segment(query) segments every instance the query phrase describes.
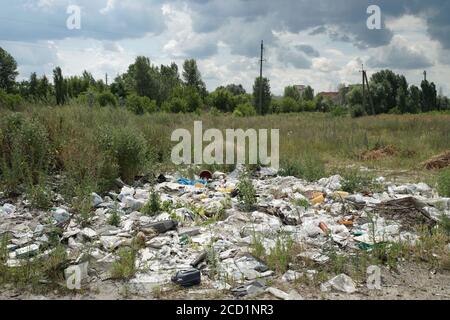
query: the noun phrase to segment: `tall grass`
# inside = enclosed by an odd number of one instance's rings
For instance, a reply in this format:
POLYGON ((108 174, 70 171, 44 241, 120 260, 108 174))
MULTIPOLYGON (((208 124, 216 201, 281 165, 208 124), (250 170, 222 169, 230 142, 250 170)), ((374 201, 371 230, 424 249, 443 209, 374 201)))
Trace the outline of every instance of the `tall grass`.
POLYGON ((421 162, 450 148, 450 115, 441 114, 411 115, 385 115, 352 119, 348 117, 334 117, 328 114, 308 113, 241 118, 230 115, 194 114, 170 114, 160 113, 138 116, 122 108, 92 107, 73 105, 61 107, 32 106, 18 114, 5 110, 0 110, 0 171, 2 187, 12 189, 20 185, 29 183, 36 184, 39 177, 62 172, 66 179, 66 193, 76 197, 94 191, 105 191, 112 187, 114 179, 119 176, 128 181, 133 180, 134 176, 151 172, 155 170, 182 169, 172 164, 170 160, 172 146, 177 143, 169 141, 173 130, 183 128, 193 132, 193 123, 197 120, 203 121, 203 129, 216 128, 224 130, 229 128, 280 129, 280 161, 292 170, 308 179, 315 179, 324 174, 323 165, 327 168, 342 167, 352 163, 381 168, 416 170, 421 162), (360 153, 379 145, 394 145, 400 151, 395 156, 363 163, 360 159, 360 153), (11 148, 15 144, 21 148, 11 148))

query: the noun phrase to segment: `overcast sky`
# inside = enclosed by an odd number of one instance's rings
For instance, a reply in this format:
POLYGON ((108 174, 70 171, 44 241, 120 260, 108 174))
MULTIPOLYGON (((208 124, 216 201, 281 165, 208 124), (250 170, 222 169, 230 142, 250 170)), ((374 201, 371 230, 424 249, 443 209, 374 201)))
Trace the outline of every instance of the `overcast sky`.
POLYGON ((196 58, 209 91, 229 83, 241 83, 249 91, 259 72, 258 64, 260 41, 264 39, 266 46, 265 74, 270 80, 273 93, 281 94, 285 86, 293 84, 310 84, 317 92, 335 90, 340 83, 352 83, 360 81, 359 71, 363 62, 370 74, 385 67, 405 75, 410 83, 419 84, 426 68, 430 80, 434 81, 446 95, 450 95, 450 0, 386 0, 382 1, 348 0, 152 0, 0 0, 0 45, 13 55, 19 63, 20 78, 26 78, 33 72, 50 75, 54 66, 61 66, 65 75, 80 74, 85 69, 93 73, 96 78, 103 78, 106 72, 111 78, 125 71, 138 54, 148 56, 155 65, 168 64, 173 61, 181 65, 185 58, 196 58), (366 25, 368 5, 377 5, 382 9, 382 30, 369 30, 366 25), (69 5, 78 5, 81 9, 81 30, 69 30, 65 24, 69 16, 66 11, 69 5))

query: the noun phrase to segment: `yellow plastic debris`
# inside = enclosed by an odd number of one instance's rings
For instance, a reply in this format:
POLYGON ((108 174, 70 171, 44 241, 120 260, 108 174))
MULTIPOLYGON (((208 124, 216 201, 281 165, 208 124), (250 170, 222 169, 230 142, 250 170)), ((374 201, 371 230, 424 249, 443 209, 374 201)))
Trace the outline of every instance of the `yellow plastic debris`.
POLYGON ((226 193, 232 193, 234 189, 230 187, 226 188, 221 187, 217 189, 219 192, 226 193))
POLYGON ((333 198, 336 200, 344 199, 345 197, 349 196, 349 193, 348 192, 340 191, 335 191, 333 194, 333 198))
POLYGON ((325 195, 321 194, 320 195, 311 200, 311 203, 314 205, 323 203, 325 200, 324 196, 325 195))

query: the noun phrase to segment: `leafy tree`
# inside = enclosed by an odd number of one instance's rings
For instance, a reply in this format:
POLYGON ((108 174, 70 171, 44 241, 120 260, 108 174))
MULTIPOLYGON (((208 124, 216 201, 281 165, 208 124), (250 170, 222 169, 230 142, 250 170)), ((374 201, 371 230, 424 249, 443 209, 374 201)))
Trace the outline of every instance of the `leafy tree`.
POLYGON ((450 110, 450 102, 449 98, 442 95, 441 94, 438 98, 438 110, 444 111, 446 110, 450 110))
POLYGON ((158 100, 159 90, 159 74, 158 69, 153 66, 150 62, 149 58, 142 56, 136 57, 135 64, 130 65, 127 72, 124 76, 127 89, 135 93, 140 96, 145 96, 153 100, 158 100))
POLYGON ((145 97, 141 97, 134 94, 127 96, 126 103, 126 105, 127 109, 133 112, 138 115, 142 115, 145 113, 152 113, 157 111, 157 108, 156 101, 149 99, 151 98, 145 97))
POLYGON ((117 106, 117 98, 111 92, 107 91, 106 92, 100 93, 97 98, 97 100, 100 106, 104 107, 109 105, 110 106, 117 106))
POLYGON ((63 77, 61 67, 56 67, 53 72, 54 78, 54 84, 56 101, 57 105, 62 105, 66 103, 67 95, 67 84, 63 77))
POLYGON ((241 84, 235 85, 237 84, 230 84, 225 87, 226 91, 227 90, 235 96, 244 95, 246 94, 246 91, 241 84))
POLYGON ((304 91, 302 95, 302 99, 306 101, 313 101, 314 99, 314 91, 311 86, 307 86, 304 91))
POLYGON ((282 99, 280 105, 282 114, 283 113, 287 113, 296 112, 299 110, 299 106, 297 101, 291 97, 286 97, 282 99))
POLYGON ((357 85, 359 86, 353 86, 346 96, 346 99, 349 105, 352 106, 358 105, 362 105, 363 101, 362 88, 362 86, 357 85))
POLYGON ((322 95, 317 95, 314 100, 314 110, 322 112, 328 112, 332 109, 333 103, 330 99, 325 97, 322 95))
POLYGON ((48 79, 44 74, 41 79, 39 81, 37 87, 37 95, 40 100, 47 100, 51 92, 51 86, 48 79))
POLYGON ((166 112, 179 113, 183 113, 187 112, 188 108, 188 105, 185 99, 177 97, 174 97, 168 101, 165 102, 162 107, 162 110, 166 112))
POLYGON ((179 76, 177 64, 173 63, 169 66, 161 65, 160 70, 160 90, 158 104, 160 105, 174 95, 173 93, 177 88, 181 87, 181 81, 179 76))
POLYGON ((112 93, 118 97, 123 99, 127 97, 128 93, 126 87, 125 80, 123 75, 118 75, 120 76, 117 76, 112 84, 111 83, 110 89, 112 93))
POLYGON ((187 86, 191 86, 197 89, 200 94, 204 97, 206 96, 206 88, 205 84, 202 79, 201 74, 198 68, 197 63, 195 59, 189 59, 184 61, 183 68, 182 77, 183 75, 184 82, 187 86))
POLYGON ((37 98, 38 84, 39 82, 37 76, 35 72, 33 72, 30 77, 28 93, 31 97, 36 98, 37 98))
POLYGON ((427 112, 431 111, 436 110, 437 106, 437 92, 435 84, 432 81, 431 83, 426 80, 423 80, 421 84, 422 94, 422 99, 421 103, 423 112, 427 112))
POLYGON ((412 85, 408 90, 407 105, 407 112, 410 113, 419 113, 421 110, 421 93, 420 89, 416 86, 412 85))
POLYGON ((297 87, 293 86, 286 86, 284 90, 284 96, 285 98, 289 97, 293 99, 298 102, 299 101, 301 100, 302 96, 300 91, 297 87))
POLYGON ((266 78, 262 78, 262 82, 261 84, 261 80, 258 76, 255 80, 255 82, 253 88, 253 98, 255 109, 259 112, 264 115, 268 113, 271 103, 271 98, 272 100, 269 80, 266 78), (262 85, 262 110, 259 110, 260 106, 260 88, 262 85))
POLYGON ((15 80, 18 74, 17 69, 17 64, 14 58, 6 51, 0 47, 0 89, 2 89, 9 93, 13 90, 15 84, 15 80))
POLYGON ((241 94, 233 97, 234 105, 237 106, 237 105, 249 103, 252 104, 252 99, 253 99, 251 94, 241 94))
POLYGON ((236 105, 235 106, 235 101, 233 95, 227 90, 223 88, 219 88, 214 91, 214 92, 210 94, 210 100, 212 104, 212 106, 223 112, 233 112, 234 109, 236 105))

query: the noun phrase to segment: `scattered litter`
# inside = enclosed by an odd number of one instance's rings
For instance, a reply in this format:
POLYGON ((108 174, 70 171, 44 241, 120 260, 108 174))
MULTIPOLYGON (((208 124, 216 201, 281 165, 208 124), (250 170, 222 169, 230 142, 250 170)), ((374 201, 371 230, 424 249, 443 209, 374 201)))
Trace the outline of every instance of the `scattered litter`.
POLYGON ((66 222, 70 219, 70 215, 68 211, 62 208, 57 208, 53 210, 53 217, 57 222, 58 223, 62 223, 66 222))
MULTIPOLYGON (((121 192, 111 191, 101 195, 91 193, 92 207, 89 228, 78 219, 71 219, 72 209, 60 199, 57 207, 47 212, 30 210, 26 201, 19 198, 12 204, 0 205, 1 219, 0 236, 6 234, 8 255, 5 266, 12 267, 23 265, 25 259, 44 256, 41 250, 54 248, 54 241, 59 242, 66 250, 69 258, 63 266, 82 267, 83 280, 101 281, 112 278, 109 272, 112 264, 118 261, 121 252, 138 244, 135 265, 138 272, 128 282, 137 288, 162 287, 173 282, 187 288, 204 282, 208 287, 239 297, 251 298, 266 293, 283 300, 302 299, 301 295, 291 288, 302 278, 314 279, 317 270, 294 271, 297 262, 313 267, 331 262, 330 246, 338 256, 348 257, 361 249, 369 251, 382 245, 416 237, 415 226, 423 224, 435 226, 441 213, 450 214, 450 199, 438 197, 434 190, 424 183, 397 185, 378 178, 384 189, 373 193, 353 194, 342 191, 342 177, 337 175, 310 182, 293 177, 281 177, 271 168, 260 168, 250 175, 257 195, 253 212, 244 212, 239 205, 237 185, 246 168, 239 166, 230 174, 205 171, 193 180, 183 178, 181 174, 161 174, 150 182, 141 180, 129 186, 120 181, 115 181, 121 192), (259 248, 269 253, 279 245, 280 234, 302 246, 302 251, 293 257, 295 261, 284 274, 277 274, 266 262, 256 258, 256 240, 259 248), (160 195, 161 207, 155 215, 145 215, 138 210, 147 203, 152 189, 160 195), (80 252, 89 252, 89 264, 80 264, 80 252), (283 290, 273 287, 267 288, 267 283, 279 284, 282 280, 283 290)), ((323 290, 336 290, 348 293, 356 292, 356 284, 347 275, 340 275, 320 285, 323 290)), ((66 269, 66 278, 70 270, 66 269)))
POLYGON ((327 282, 321 285, 321 290, 325 292, 329 291, 332 288, 336 290, 350 294, 356 292, 356 286, 353 280, 348 276, 344 274, 340 274, 327 282))
POLYGON ((189 287, 193 286, 198 285, 201 283, 201 275, 200 271, 195 269, 191 269, 191 270, 180 271, 176 273, 174 277, 172 278, 172 282, 173 282, 183 287, 189 287))
POLYGON ((204 181, 208 181, 213 179, 213 175, 210 171, 206 170, 202 171, 199 175, 200 179, 202 179, 204 181))

